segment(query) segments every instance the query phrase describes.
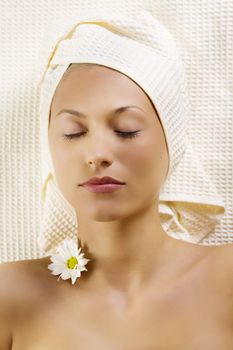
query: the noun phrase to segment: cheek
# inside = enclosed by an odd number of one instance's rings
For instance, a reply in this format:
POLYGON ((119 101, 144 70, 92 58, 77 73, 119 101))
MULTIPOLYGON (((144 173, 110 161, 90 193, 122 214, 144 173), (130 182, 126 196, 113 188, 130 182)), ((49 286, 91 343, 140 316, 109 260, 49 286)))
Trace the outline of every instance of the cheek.
MULTIPOLYGON (((133 175, 133 179, 134 178, 145 181, 145 179, 155 181, 156 177, 159 173, 161 166, 161 160, 162 150, 160 142, 160 139, 148 132, 143 134, 143 136, 139 136, 137 141, 132 142, 132 146, 126 146, 121 158, 124 163, 124 167, 130 171, 129 177, 133 175)), ((158 178, 159 181, 159 175, 158 178)))
MULTIPOLYGON (((69 146, 69 141, 65 141, 60 132, 60 135, 50 135, 49 140, 49 144, 51 156, 54 168, 56 178, 58 183, 61 183, 63 188, 63 183, 72 183, 78 180, 77 174, 78 170, 78 166, 79 162, 77 160, 75 163, 74 150, 73 152, 70 144, 69 146)), ((77 154, 76 157, 77 159, 77 154)))

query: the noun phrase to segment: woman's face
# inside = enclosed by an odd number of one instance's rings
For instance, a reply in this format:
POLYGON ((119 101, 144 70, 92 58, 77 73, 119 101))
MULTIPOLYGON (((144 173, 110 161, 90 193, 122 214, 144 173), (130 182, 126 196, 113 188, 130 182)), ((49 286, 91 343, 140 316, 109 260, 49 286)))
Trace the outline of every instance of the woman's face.
POLYGON ((149 99, 145 93, 137 84, 124 74, 105 66, 72 64, 63 76, 55 92, 51 106, 51 110, 49 130, 49 144, 57 183, 63 195, 74 208, 77 214, 82 212, 90 218, 100 221, 108 221, 128 216, 136 211, 157 203, 160 189, 166 176, 168 165, 168 156, 165 138, 159 119, 149 99), (93 176, 101 177, 110 176, 126 184, 120 189, 116 191, 102 194, 90 192, 79 185, 93 176), (80 111, 84 116, 78 116, 64 110, 80 111), (117 112, 114 111, 119 108, 133 105, 138 107, 123 109, 117 112), (80 134, 70 139, 63 135, 80 134), (133 132, 129 137, 126 132, 133 132))

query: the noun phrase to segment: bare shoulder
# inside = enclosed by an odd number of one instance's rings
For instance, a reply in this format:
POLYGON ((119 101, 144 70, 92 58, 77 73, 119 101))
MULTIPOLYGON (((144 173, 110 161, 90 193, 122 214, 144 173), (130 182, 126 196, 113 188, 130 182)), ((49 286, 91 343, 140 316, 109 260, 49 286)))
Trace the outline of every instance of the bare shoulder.
POLYGON ((218 260, 219 264, 223 264, 227 270, 231 273, 232 279, 233 281, 233 243, 227 243, 229 244, 225 244, 217 246, 217 251, 216 249, 218 256, 218 260))
POLYGON ((7 288, 9 292, 9 287, 18 286, 17 290, 20 290, 20 287, 26 287, 27 283, 34 282, 38 282, 39 280, 38 276, 45 277, 46 265, 48 261, 48 257, 44 257, 46 258, 34 259, 22 260, 10 262, 0 263, 0 290, 7 288))
POLYGON ((12 335, 16 322, 20 322, 20 318, 24 316, 28 311, 29 313, 31 307, 42 293, 43 289, 46 285, 46 269, 47 258, 42 258, 40 259, 24 260, 2 263, 0 265, 0 350, 6 350, 11 349, 12 335))
POLYGON ((5 263, 0 265, 0 345, 0 350, 6 350, 11 349, 12 341, 12 327, 11 322, 12 320, 10 308, 10 300, 9 296, 10 292, 5 283, 3 282, 7 280, 7 275, 9 263, 5 263))
POLYGON ((216 264, 218 275, 220 279, 220 284, 221 282, 225 282, 230 294, 232 295, 232 302, 233 300, 233 243, 228 243, 230 244, 225 244, 216 246, 215 254, 214 255, 214 259, 216 260, 216 264))
POLYGON ((229 243, 218 245, 211 245, 193 244, 182 242, 182 246, 183 244, 187 250, 188 254, 192 255, 197 256, 198 261, 202 262, 202 261, 206 262, 206 270, 203 269, 204 264, 200 263, 199 266, 204 273, 207 272, 208 276, 212 276, 214 281, 220 286, 231 292, 233 302, 233 243, 229 243), (200 257, 204 257, 204 259, 200 259, 200 257))
POLYGON ((229 269, 233 274, 233 243, 227 243, 229 244, 224 244, 216 246, 216 254, 218 255, 219 259, 219 263, 223 263, 228 270, 229 267, 229 269))
POLYGON ((10 299, 13 304, 19 297, 21 301, 25 298, 36 296, 33 294, 40 292, 42 287, 49 284, 45 282, 49 280, 49 275, 47 272, 48 257, 44 257, 46 258, 23 260, 8 262, 0 264, 0 295, 1 299, 4 297, 10 299))

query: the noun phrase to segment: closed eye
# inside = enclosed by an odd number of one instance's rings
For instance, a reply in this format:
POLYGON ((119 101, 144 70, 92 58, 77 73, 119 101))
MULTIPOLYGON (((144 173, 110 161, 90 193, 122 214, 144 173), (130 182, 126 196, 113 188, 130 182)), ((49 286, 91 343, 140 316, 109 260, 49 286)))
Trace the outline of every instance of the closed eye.
MULTIPOLYGON (((136 130, 138 131, 129 132, 117 131, 115 132, 120 136, 118 137, 125 138, 131 138, 136 137, 140 130, 136 130)), ((66 134, 63 135, 65 139, 69 139, 70 140, 74 138, 78 138, 82 137, 85 133, 86 132, 79 132, 81 133, 71 134, 68 135, 66 134)))

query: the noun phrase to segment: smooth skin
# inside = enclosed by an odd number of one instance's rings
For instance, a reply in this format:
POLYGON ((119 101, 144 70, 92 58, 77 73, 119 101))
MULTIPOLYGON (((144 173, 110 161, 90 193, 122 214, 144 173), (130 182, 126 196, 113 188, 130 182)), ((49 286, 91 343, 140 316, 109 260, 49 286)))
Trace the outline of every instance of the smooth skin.
POLYGON ((79 245, 87 258, 92 259, 86 266, 88 270, 83 273, 74 286, 69 279, 57 281, 57 277, 52 275, 47 267, 50 262, 49 257, 0 264, 0 350, 49 350, 53 348, 60 350, 99 350, 172 350, 176 349, 195 350, 233 350, 233 244, 217 246, 200 246, 169 237, 163 229, 159 220, 158 205, 159 192, 166 178, 169 159, 163 130, 155 109, 148 96, 133 80, 121 73, 108 67, 97 65, 72 64, 62 78, 55 92, 51 107, 49 130, 49 142, 57 183, 62 193, 76 211, 78 222, 78 235, 79 245), (126 183, 124 187, 112 193, 91 193, 79 184, 94 176, 111 176, 126 183), (60 112, 65 109, 79 111, 87 117, 79 117, 69 112, 60 112), (123 137, 121 132, 135 132, 135 137, 123 137), (81 133, 79 137, 68 139, 64 135, 81 133), (137 107, 114 112, 118 108, 133 105, 137 107))

